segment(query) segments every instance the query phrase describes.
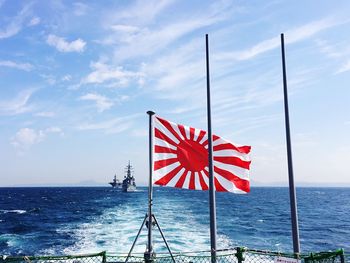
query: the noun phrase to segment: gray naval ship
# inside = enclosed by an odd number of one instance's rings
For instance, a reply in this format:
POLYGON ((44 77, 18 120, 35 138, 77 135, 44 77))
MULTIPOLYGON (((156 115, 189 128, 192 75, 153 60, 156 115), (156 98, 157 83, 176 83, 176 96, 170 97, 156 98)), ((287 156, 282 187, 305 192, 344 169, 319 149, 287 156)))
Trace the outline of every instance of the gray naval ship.
POLYGON ((126 171, 126 175, 125 175, 123 180, 122 183, 122 191, 125 192, 132 192, 136 191, 136 185, 134 176, 132 175, 133 171, 133 169, 131 165, 130 164, 130 160, 125 170, 126 171))
POLYGON ((120 188, 122 184, 120 181, 119 183, 119 181, 116 177, 116 175, 115 175, 111 183, 110 181, 109 183, 112 187, 113 188, 120 188))

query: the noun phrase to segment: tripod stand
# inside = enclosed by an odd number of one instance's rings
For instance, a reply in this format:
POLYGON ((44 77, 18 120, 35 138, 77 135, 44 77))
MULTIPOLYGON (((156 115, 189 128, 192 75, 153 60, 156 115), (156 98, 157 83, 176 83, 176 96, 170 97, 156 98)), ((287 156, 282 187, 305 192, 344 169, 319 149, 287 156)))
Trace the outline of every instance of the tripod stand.
MULTIPOLYGON (((156 218, 154 214, 153 215, 152 213, 150 218, 148 215, 147 213, 144 218, 143 222, 136 236, 131 248, 125 261, 125 263, 127 263, 130 257, 132 252, 135 245, 144 226, 145 224, 147 228, 152 228, 153 226, 157 226, 158 229, 166 246, 171 257, 174 263, 175 263, 175 260, 173 256, 169 246, 162 231, 156 218), (149 218, 153 219, 151 223, 146 220, 149 218)), ((153 251, 146 251, 144 255, 146 262, 150 262, 154 261, 152 259, 155 254, 153 251)))

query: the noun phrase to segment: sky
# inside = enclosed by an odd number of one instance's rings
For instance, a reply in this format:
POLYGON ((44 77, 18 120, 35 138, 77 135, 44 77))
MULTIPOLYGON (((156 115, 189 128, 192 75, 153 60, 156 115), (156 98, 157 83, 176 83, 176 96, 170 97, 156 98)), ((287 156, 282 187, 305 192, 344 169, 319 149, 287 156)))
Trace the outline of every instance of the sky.
POLYGON ((251 185, 275 185, 286 184, 288 180, 284 119, 280 34, 285 35, 290 120, 295 182, 300 185, 350 185, 350 169, 348 164, 350 153, 350 34, 349 1, 287 1, 283 0, 261 1, 186 1, 164 0, 132 1, 35 1, 0 0, 0 186, 106 184, 116 174, 121 179, 129 159, 133 166, 137 185, 146 185, 148 174, 148 110, 154 110, 159 116, 174 122, 203 129, 207 127, 206 102, 205 34, 209 34, 211 92, 213 132, 237 144, 252 146, 251 185))

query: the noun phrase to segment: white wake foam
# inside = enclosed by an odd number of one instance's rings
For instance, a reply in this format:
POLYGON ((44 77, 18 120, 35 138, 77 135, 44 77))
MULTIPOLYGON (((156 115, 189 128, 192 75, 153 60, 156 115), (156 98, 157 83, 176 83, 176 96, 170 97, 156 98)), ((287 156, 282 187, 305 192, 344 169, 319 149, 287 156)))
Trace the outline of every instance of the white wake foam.
POLYGON ((23 214, 27 212, 26 210, 0 210, 0 212, 4 213, 2 214, 10 213, 23 214))
MULTIPOLYGON (((64 249, 64 253, 70 254, 87 253, 103 251, 122 253, 128 253, 131 246, 143 221, 146 211, 141 211, 140 207, 135 207, 128 205, 123 205, 110 209, 105 210, 102 215, 92 219, 88 222, 77 225, 67 225, 65 228, 56 230, 62 232, 73 233, 74 237, 78 241, 72 246, 64 249)), ((204 225, 199 222, 191 211, 185 211, 181 214, 177 213, 183 210, 181 204, 163 204, 163 209, 156 216, 159 224, 162 229, 172 251, 177 252, 210 250, 209 230, 208 225, 204 225)), ((145 252, 147 240, 147 229, 144 227, 133 252, 137 253, 141 253, 145 252)), ((167 252, 165 245, 157 229, 154 227, 154 248, 157 253, 167 252)), ((219 234, 218 239, 219 248, 226 248, 232 245, 228 237, 219 234)))

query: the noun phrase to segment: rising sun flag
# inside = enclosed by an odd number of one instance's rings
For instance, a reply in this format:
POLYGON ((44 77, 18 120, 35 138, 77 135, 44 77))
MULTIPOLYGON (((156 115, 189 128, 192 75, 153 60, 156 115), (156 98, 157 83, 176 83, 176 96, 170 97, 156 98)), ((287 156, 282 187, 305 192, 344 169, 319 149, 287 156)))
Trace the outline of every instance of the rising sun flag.
MULTIPOLYGON (((208 137, 206 131, 195 128, 173 123, 155 115, 153 128, 154 144, 154 173, 153 180, 154 184, 173 187, 197 190, 208 190, 209 182, 208 155, 208 137)), ((249 155, 251 148, 250 146, 236 146, 222 138, 213 134, 213 152, 214 182, 215 190, 222 192, 245 193, 250 191, 249 171, 251 162, 249 155)))

